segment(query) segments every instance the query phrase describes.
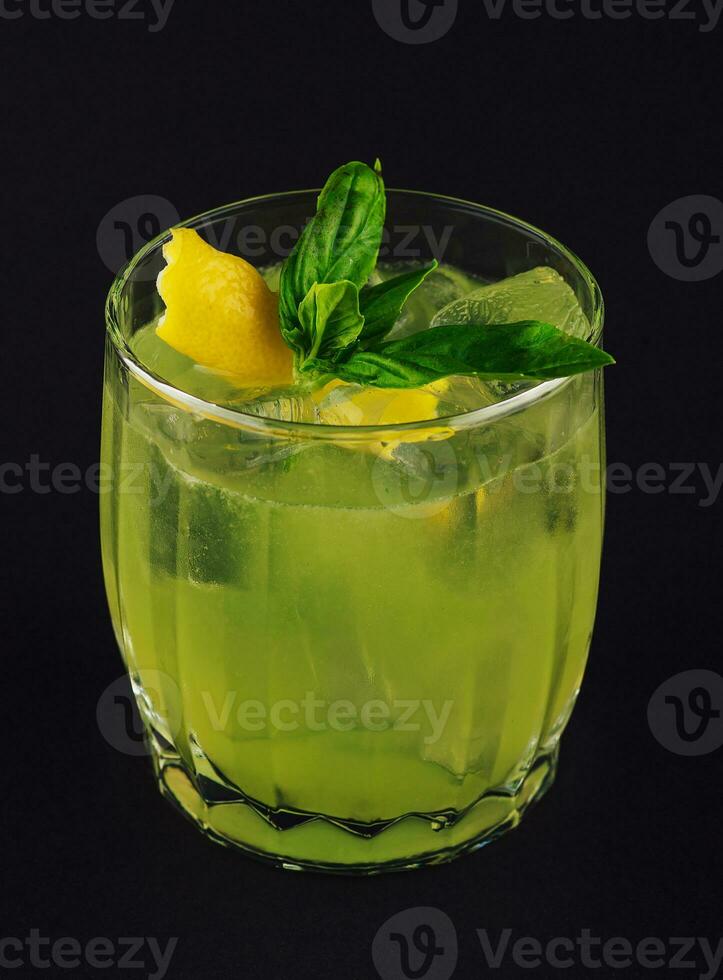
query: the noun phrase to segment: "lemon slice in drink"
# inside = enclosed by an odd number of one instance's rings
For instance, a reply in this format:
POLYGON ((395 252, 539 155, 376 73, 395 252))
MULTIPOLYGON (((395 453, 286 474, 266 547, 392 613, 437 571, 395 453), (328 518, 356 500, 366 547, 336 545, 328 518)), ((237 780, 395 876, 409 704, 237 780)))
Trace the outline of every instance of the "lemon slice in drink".
MULTIPOLYGON (((426 421, 437 418, 439 401, 438 390, 365 388, 336 380, 329 383, 314 395, 319 411, 319 421, 325 424, 348 426, 383 426, 426 421)), ((441 389, 441 385, 437 384, 436 389, 441 389)))

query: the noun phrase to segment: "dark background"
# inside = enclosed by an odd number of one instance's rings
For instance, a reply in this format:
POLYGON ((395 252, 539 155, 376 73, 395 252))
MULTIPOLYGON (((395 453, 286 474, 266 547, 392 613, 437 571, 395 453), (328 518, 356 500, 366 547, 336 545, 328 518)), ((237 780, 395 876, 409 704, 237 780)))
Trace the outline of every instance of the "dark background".
MULTIPOLYGON (((91 464, 98 459, 104 298, 112 278, 96 249, 96 231, 108 209, 133 195, 158 194, 171 201, 183 217, 256 193, 316 185, 347 159, 382 157, 388 182, 477 200, 524 217, 572 246, 597 274, 608 304, 606 345, 619 362, 607 375, 609 459, 635 468, 646 461, 720 464, 720 276, 701 283, 677 282, 654 265, 647 248, 647 228, 663 206, 687 194, 721 195, 720 48, 723 29, 701 34, 693 21, 487 19, 481 0, 462 0, 456 26, 437 42, 413 47, 393 40, 378 27, 368 1, 330 3, 178 0, 163 31, 150 33, 145 21, 0 19, 0 96, 3 140, 2 461, 91 464)), ((557 786, 520 829, 479 853, 438 869, 365 880, 279 873, 208 843, 159 798, 148 762, 115 752, 100 735, 94 715, 100 693, 122 673, 102 590, 94 493, 33 492, 26 479, 22 492, 2 495, 3 792, 1 933, 22 938, 33 927, 50 937, 180 937, 169 977, 373 978, 372 938, 388 916, 407 908, 432 905, 450 915, 460 939, 459 978, 485 975, 475 928, 538 937, 577 936, 584 927, 605 938, 704 936, 716 946, 721 932, 721 752, 688 759, 663 749, 647 727, 647 703, 658 685, 676 672, 720 664, 719 595, 720 507, 701 507, 705 492, 611 495, 598 621, 586 683, 565 738, 557 786)), ((493 976, 555 976, 552 968, 520 971, 508 963, 493 976)), ((611 971, 574 968, 568 976, 610 975, 611 971)), ((623 977, 647 976, 649 969, 612 970, 623 977)), ((46 975, 96 975, 89 969, 46 975)))

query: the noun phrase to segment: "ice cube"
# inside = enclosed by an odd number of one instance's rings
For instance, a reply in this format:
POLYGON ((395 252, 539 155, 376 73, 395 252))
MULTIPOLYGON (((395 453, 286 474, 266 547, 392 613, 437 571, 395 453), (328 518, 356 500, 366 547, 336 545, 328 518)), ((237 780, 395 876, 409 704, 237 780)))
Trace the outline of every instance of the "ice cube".
POLYGON ((439 391, 440 404, 438 413, 440 417, 459 415, 474 411, 491 404, 495 401, 491 396, 483 381, 476 377, 470 376, 456 376, 446 378, 436 384, 439 391))
MULTIPOLYGON (((585 338, 589 335, 590 325, 572 289, 555 270, 545 267, 539 267, 476 289, 445 306, 433 318, 432 327, 454 324, 489 323, 511 323, 527 320, 538 320, 549 323, 576 337, 585 338)), ((532 382, 514 382, 488 381, 483 383, 495 400, 505 399, 532 386, 532 382)))
POLYGON ((136 505, 140 508, 147 507, 148 525, 149 560, 152 574, 175 576, 177 569, 177 553, 179 534, 178 528, 179 518, 179 487, 172 470, 158 448, 149 443, 146 459, 143 466, 143 476, 146 483, 136 505))
POLYGON ((280 421, 313 423, 318 421, 318 406, 313 394, 305 391, 289 389, 275 391, 271 390, 249 400, 239 398, 228 404, 230 408, 245 414, 280 421))
POLYGON ((188 577, 193 581, 204 584, 235 584, 249 588, 248 566, 252 556, 253 522, 252 512, 241 495, 235 495, 201 481, 188 480, 183 482, 183 529, 187 534, 186 555, 188 577))
POLYGON ((432 326, 462 323, 511 323, 526 320, 539 320, 549 323, 574 336, 584 338, 589 334, 590 325, 572 289, 556 271, 550 268, 539 267, 534 269, 479 288, 448 304, 433 317, 432 326))
MULTIPOLYGON (((480 280, 472 277, 449 265, 441 265, 417 288, 408 300, 388 339, 394 339, 427 329, 436 313, 446 306, 468 294, 480 286, 480 280)), ((427 264, 422 262, 384 263, 378 266, 376 271, 380 282, 427 264)))

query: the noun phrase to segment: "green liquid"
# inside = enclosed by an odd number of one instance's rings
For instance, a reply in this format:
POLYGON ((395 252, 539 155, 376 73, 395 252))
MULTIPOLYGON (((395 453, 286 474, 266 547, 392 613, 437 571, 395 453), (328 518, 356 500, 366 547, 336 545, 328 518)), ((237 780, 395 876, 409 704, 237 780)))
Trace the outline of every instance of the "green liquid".
MULTIPOLYGON (((247 433, 187 415, 123 373, 111 351, 106 374, 103 457, 115 470, 113 491, 103 497, 104 564, 114 624, 153 742, 161 787, 212 836, 289 865, 366 869, 443 859, 516 823, 525 807, 552 777, 558 740, 573 707, 585 665, 595 611, 602 532, 600 380, 593 374, 572 379, 553 396, 510 418, 429 441, 403 441, 364 448, 247 433)), ((137 348, 152 352, 156 338, 149 329, 136 335, 137 348)), ((470 394, 467 381, 450 390, 470 394)))

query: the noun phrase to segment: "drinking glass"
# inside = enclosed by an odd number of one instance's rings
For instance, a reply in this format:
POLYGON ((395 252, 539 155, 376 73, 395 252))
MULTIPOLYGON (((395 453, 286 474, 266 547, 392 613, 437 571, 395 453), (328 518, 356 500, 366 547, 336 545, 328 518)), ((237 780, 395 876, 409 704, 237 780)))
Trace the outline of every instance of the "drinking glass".
MULTIPOLYGON (((372 426, 314 424, 203 399, 170 383, 134 353, 134 337, 164 309, 154 285, 168 233, 148 244, 117 277, 108 298, 102 458, 113 478, 101 504, 104 572, 114 628, 144 723, 159 788, 208 837, 285 868, 368 873, 438 863, 481 846, 515 825, 554 780, 560 739, 579 692, 594 623, 603 527, 602 372, 528 385, 489 388, 493 398, 432 420, 372 426)), ((590 324, 589 340, 600 342, 604 307, 595 279, 568 249, 532 226, 486 207, 418 192, 390 191, 382 259, 440 258, 465 272, 493 282, 542 265, 555 269, 571 287, 590 324)), ((315 208, 316 192, 302 191, 247 200, 185 222, 213 244, 263 267, 282 260, 315 208)))

